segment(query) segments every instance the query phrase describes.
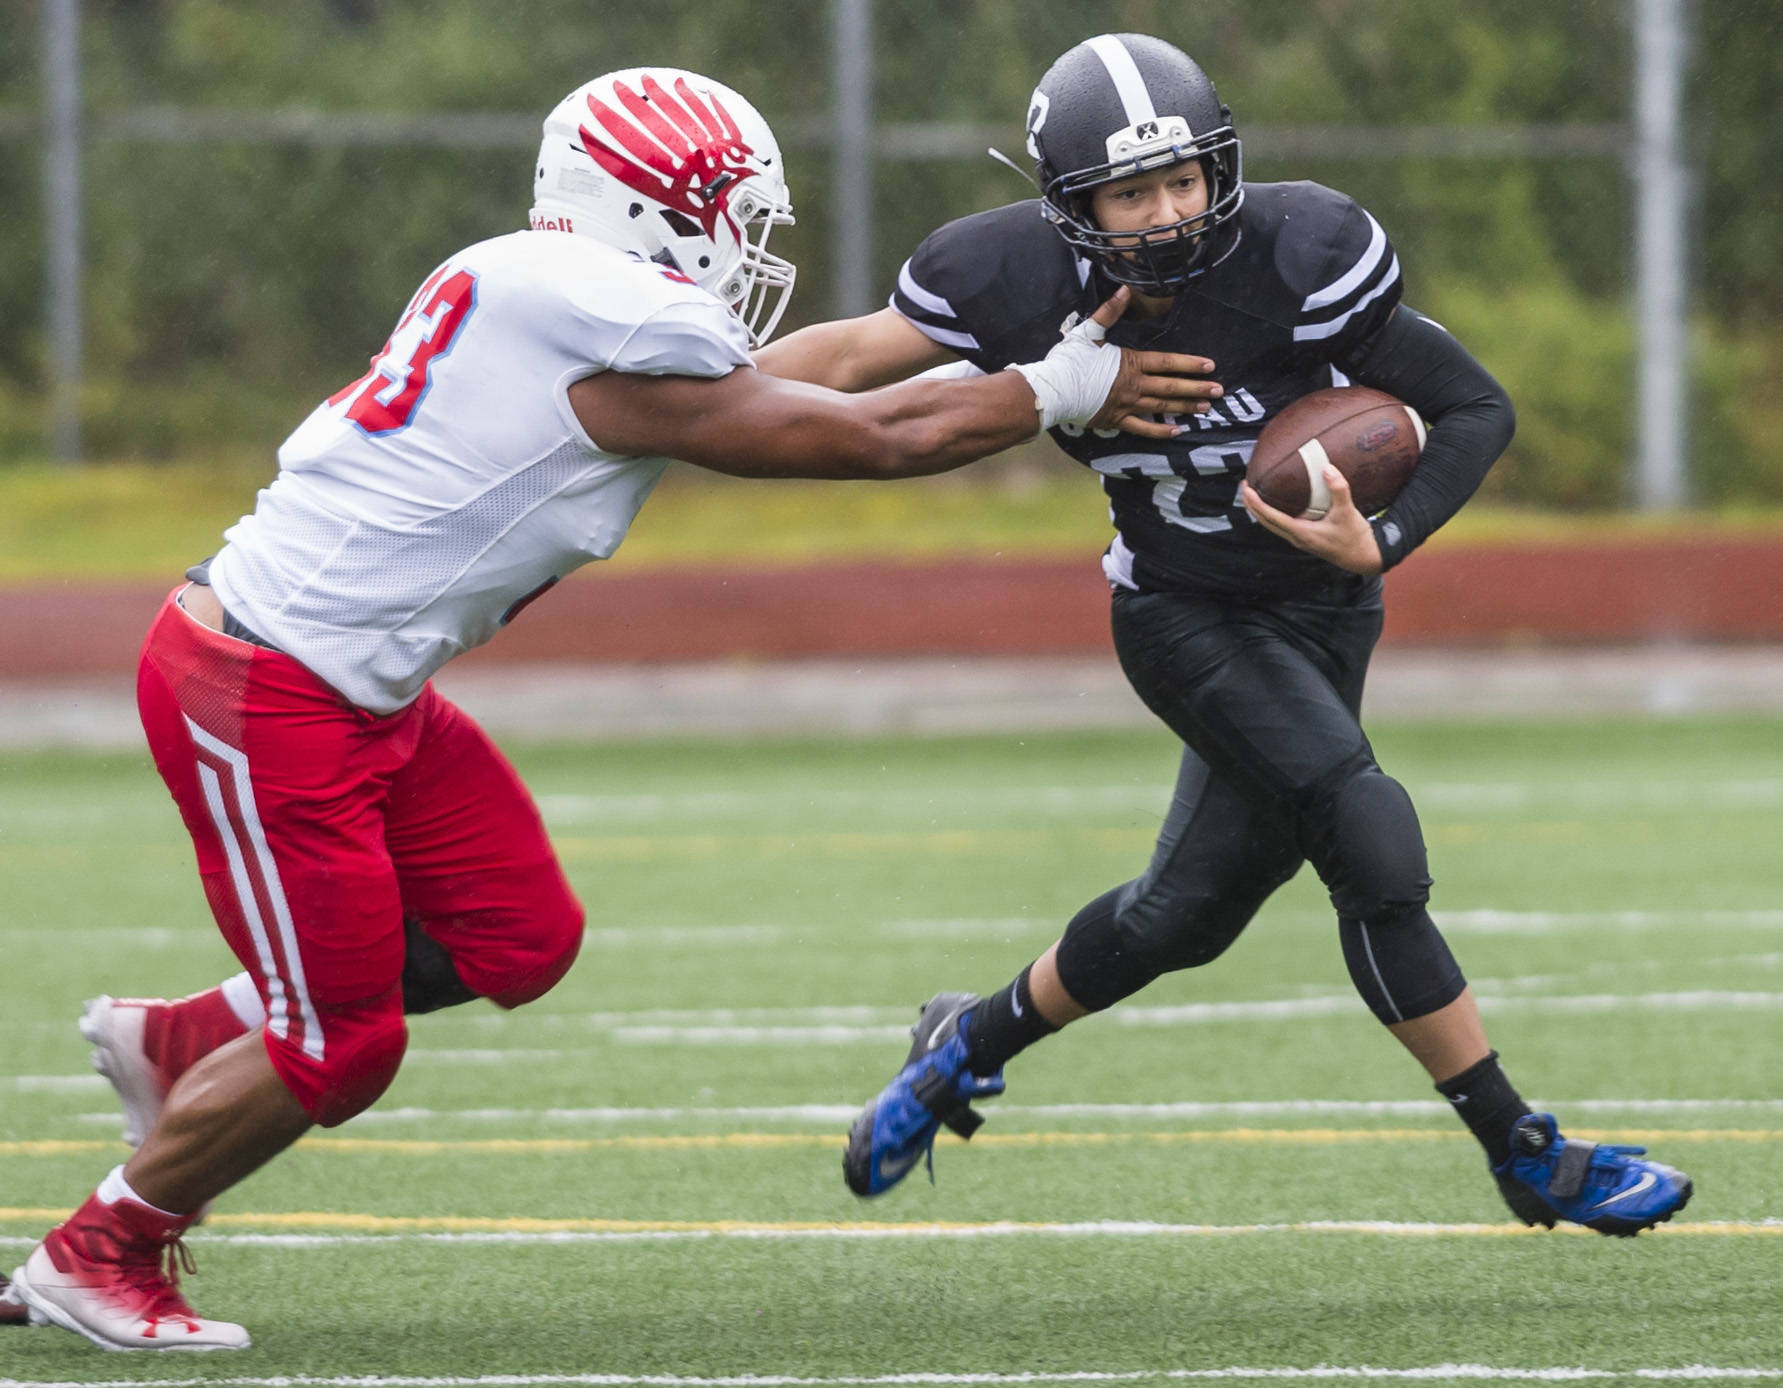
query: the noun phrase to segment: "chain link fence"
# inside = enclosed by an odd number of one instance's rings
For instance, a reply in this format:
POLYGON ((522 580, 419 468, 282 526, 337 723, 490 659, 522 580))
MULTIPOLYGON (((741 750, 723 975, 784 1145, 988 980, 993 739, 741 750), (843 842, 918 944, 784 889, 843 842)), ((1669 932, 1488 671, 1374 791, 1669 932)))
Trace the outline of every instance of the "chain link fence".
MULTIPOLYGON (((938 224, 1032 191, 983 152, 993 144, 1023 162, 1021 122, 1032 85, 1058 52, 1096 31, 1156 32, 1198 56, 1236 113, 1250 179, 1313 178, 1350 192, 1379 216, 1400 249, 1411 302, 1447 323, 1505 378, 1520 402, 1523 433, 1490 485, 1508 499, 1591 505, 1626 497, 1639 440, 1634 283, 1637 130, 1632 109, 1635 0, 1548 7, 1528 0, 1481 0, 1463 15, 1447 0, 1257 0, 1225 6, 1158 0, 674 0, 648 7, 532 0, 493 6, 462 0, 298 0, 274 8, 205 0, 86 0, 80 36, 84 377, 79 407, 89 456, 175 456, 248 440, 270 448, 312 401, 361 369, 416 282, 453 248, 524 224, 538 122, 560 94, 602 69, 659 62, 705 70, 751 96, 783 138, 800 222, 775 244, 798 261, 801 282, 787 326, 882 304, 903 258, 938 224)), ((52 359, 43 204, 46 99, 40 48, 8 42, 0 59, 0 195, 15 213, 0 221, 0 311, 17 330, 0 337, 0 455, 41 455, 52 359)), ((1783 499, 1783 456, 1734 467, 1764 432, 1769 338, 1718 318, 1698 326, 1697 490, 1708 497, 1783 499)), ((56 0, 8 2, 10 33, 32 37, 56 0)))

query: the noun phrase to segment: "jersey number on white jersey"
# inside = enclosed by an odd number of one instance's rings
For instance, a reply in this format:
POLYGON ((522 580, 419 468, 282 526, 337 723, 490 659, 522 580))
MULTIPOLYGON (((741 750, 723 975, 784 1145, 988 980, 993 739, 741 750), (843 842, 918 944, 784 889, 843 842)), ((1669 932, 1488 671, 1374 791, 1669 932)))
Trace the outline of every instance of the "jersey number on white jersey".
POLYGON ((434 361, 448 353, 475 308, 477 276, 466 269, 447 275, 448 266, 442 266, 418 289, 381 352, 371 360, 369 372, 329 398, 330 406, 351 400, 343 413, 367 435, 380 435, 406 428, 426 391, 434 361))

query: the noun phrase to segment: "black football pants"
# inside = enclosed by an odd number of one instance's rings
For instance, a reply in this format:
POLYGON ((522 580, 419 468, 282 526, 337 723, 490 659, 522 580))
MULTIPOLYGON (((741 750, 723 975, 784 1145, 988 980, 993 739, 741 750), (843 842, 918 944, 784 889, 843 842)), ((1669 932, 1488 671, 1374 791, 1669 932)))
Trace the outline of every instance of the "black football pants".
POLYGON ((1098 1011, 1166 972, 1209 963, 1231 945, 1269 895, 1310 860, 1330 893, 1351 978, 1377 1016, 1390 1023, 1428 1015, 1459 996, 1465 981, 1426 910, 1430 881, 1421 829, 1408 795, 1378 765, 1357 719, 1367 664, 1382 623, 1379 581, 1341 580, 1320 597, 1246 604, 1181 593, 1115 592, 1112 623, 1117 652, 1132 687, 1185 744, 1173 801, 1146 873, 1086 905, 1066 931, 1057 956, 1062 984, 1082 1006, 1098 1011))

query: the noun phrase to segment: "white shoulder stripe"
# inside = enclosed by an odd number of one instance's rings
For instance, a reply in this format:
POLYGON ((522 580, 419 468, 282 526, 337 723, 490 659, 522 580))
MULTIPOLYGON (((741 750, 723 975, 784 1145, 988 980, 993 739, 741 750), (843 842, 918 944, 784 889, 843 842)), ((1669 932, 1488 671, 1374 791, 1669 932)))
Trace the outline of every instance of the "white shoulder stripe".
POLYGON ((915 318, 904 312, 894 299, 890 306, 927 337, 938 344, 952 348, 978 350, 981 345, 977 339, 969 333, 939 328, 915 318))
POLYGON ((1333 336, 1342 331, 1349 321, 1371 303, 1396 285, 1399 280, 1399 265, 1395 256, 1386 274, 1374 289, 1355 304, 1351 309, 1330 321, 1299 326, 1294 329, 1293 337, 1295 341, 1319 340, 1333 336))
POLYGON ((1378 222, 1364 210, 1371 229, 1369 244, 1357 263, 1342 277, 1330 285, 1308 296, 1302 306, 1302 313, 1338 302, 1361 285, 1377 268, 1386 250, 1386 235, 1378 222))
POLYGON ((900 269, 897 288, 916 306, 927 312, 954 319, 958 319, 958 314, 948 300, 924 289, 915 282, 910 270, 910 263, 908 259, 900 269))
POLYGON ((1131 55, 1115 36, 1106 34, 1088 40, 1089 45, 1106 67, 1120 97, 1129 125, 1157 119, 1157 113, 1151 97, 1131 55))

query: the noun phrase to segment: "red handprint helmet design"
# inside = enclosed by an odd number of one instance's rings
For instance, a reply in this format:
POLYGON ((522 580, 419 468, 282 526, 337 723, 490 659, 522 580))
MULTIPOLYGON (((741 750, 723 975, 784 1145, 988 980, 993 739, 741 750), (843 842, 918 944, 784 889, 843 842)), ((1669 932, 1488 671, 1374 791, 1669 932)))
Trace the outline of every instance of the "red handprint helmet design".
POLYGON ((574 90, 546 117, 535 176, 532 228, 588 235, 670 267, 733 307, 759 346, 776 328, 794 281, 795 266, 766 250, 770 230, 794 222, 779 147, 765 120, 745 98, 712 79, 673 68, 637 68, 604 75, 574 90))

